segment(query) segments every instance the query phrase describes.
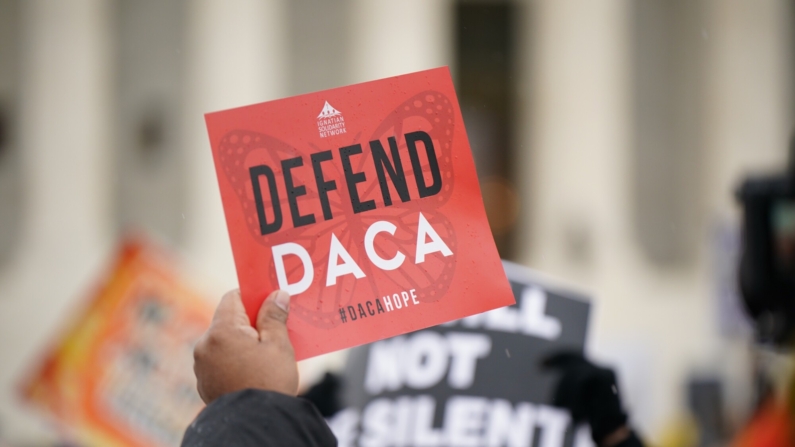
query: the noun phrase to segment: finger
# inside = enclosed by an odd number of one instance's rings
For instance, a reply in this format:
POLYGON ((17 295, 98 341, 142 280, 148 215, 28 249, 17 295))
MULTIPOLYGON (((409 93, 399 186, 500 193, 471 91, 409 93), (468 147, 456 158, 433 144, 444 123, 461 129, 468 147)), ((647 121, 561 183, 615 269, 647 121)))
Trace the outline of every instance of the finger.
POLYGON ((208 400, 204 392, 202 379, 200 377, 200 373, 197 367, 196 363, 194 363, 194 369, 193 367, 195 377, 197 378, 196 383, 196 389, 199 395, 203 402, 208 403, 208 400))
POLYGON ((286 324, 289 311, 290 295, 286 292, 282 290, 277 290, 270 294, 263 303, 258 313, 257 322, 257 328, 260 334, 261 338, 264 333, 272 331, 283 331, 286 336, 286 324))
POLYGON ((201 399, 207 404, 207 400, 203 391, 203 385, 202 387, 203 378, 201 373, 202 371, 200 364, 204 362, 206 353, 207 333, 205 332, 197 341, 194 347, 194 354, 193 352, 194 360, 193 369, 196 379, 196 388, 201 399))
POLYGON ((223 296, 214 314, 212 324, 237 324, 243 322, 248 324, 248 322, 239 289, 235 289, 228 292, 223 296))

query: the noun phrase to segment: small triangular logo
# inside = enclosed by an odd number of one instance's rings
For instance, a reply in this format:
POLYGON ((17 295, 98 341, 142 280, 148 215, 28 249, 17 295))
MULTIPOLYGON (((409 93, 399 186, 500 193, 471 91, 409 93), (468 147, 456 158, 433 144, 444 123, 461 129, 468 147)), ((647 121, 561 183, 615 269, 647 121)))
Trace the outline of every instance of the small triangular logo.
POLYGON ((341 115, 341 112, 340 112, 333 107, 326 101, 324 106, 321 112, 318 116, 317 118, 319 119, 324 118, 328 118, 334 116, 341 115))

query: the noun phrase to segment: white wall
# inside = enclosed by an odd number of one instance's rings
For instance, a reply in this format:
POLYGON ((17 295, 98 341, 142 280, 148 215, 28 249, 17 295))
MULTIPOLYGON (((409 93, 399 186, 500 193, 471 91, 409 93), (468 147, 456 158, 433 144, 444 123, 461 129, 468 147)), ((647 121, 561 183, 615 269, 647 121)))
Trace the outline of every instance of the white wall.
POLYGON ((452 59, 451 34, 451 19, 452 5, 449 0, 403 0, 399 1, 381 0, 351 0, 352 24, 350 48, 352 54, 350 83, 373 80, 451 64, 452 59))

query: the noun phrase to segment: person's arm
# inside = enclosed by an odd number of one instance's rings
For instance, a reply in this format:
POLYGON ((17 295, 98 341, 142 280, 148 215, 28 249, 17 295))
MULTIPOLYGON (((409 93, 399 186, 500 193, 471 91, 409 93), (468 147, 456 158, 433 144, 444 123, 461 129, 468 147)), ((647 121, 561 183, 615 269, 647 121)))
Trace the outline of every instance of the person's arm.
POLYGON ((293 349, 287 334, 286 324, 289 308, 289 295, 282 291, 273 292, 263 303, 257 318, 257 329, 250 326, 238 290, 224 296, 216 311, 211 325, 194 350, 194 369, 197 379, 197 390, 207 406, 187 429, 181 445, 187 447, 236 446, 240 447, 297 446, 337 446, 337 441, 321 416, 311 403, 297 397, 298 373, 293 349))
POLYGON ((615 374, 611 369, 597 366, 585 359, 579 352, 564 352, 547 358, 544 362, 544 366, 559 370, 561 374, 553 396, 553 404, 566 409, 570 412, 574 423, 588 422, 591 429, 592 438, 598 447, 643 447, 643 442, 628 423, 628 417, 622 406, 615 374))
POLYGON ((325 421, 312 404, 306 400, 275 392, 249 388, 244 390, 225 394, 211 403, 188 428, 183 439, 182 446, 198 447, 203 446, 255 446, 259 447, 274 446, 337 446, 336 440, 325 421))

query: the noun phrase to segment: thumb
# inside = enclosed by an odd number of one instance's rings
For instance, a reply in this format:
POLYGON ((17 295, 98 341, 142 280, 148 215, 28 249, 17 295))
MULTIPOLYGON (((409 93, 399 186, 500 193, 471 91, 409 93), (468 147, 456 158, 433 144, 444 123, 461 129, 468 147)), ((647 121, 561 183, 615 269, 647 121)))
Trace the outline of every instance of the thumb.
POLYGON ((269 295, 263 303, 258 313, 257 322, 257 328, 262 339, 263 333, 276 329, 284 330, 287 321, 289 309, 290 296, 286 291, 280 290, 276 290, 269 295))

